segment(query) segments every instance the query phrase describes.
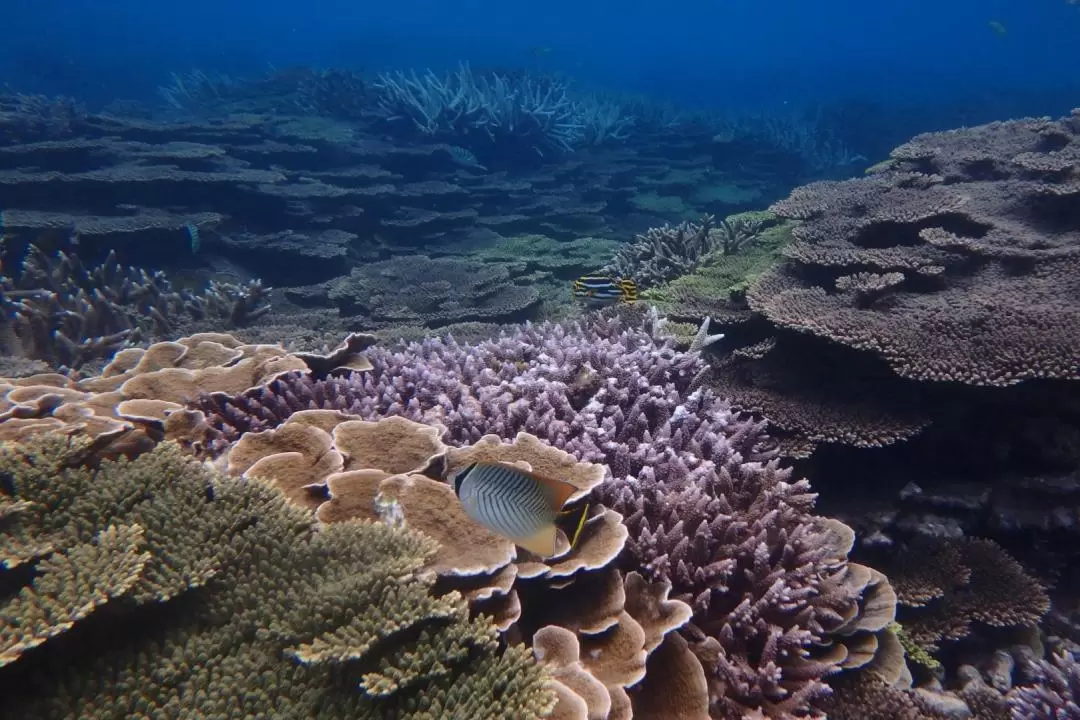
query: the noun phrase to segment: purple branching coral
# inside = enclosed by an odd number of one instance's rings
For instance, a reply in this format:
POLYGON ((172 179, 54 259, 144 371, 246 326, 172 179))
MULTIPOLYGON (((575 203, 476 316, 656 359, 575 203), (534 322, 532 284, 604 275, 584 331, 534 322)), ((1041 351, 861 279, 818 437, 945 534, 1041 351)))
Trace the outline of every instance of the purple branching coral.
POLYGON ((1027 665, 1025 671, 1034 682, 1013 688, 1008 694, 1007 698, 1011 716, 1015 720, 1080 720, 1080 663, 1072 653, 1065 652, 1053 656, 1052 660, 1038 660, 1027 665))
POLYGON ((507 439, 525 430, 583 460, 605 464, 612 475, 597 491, 599 501, 623 514, 630 531, 627 564, 673 584, 673 593, 693 606, 696 617, 686 632, 712 679, 715 714, 732 718, 759 707, 771 719, 805 717, 812 699, 829 691, 820 678, 834 666, 812 660, 812 650, 829 641, 827 630, 841 625, 842 608, 853 607, 857 595, 833 582, 847 561, 830 540, 828 528, 812 512, 815 498, 806 481, 790 482, 764 432, 764 423, 740 418, 707 388, 695 389, 695 379, 706 366, 699 353, 676 350, 673 339, 659 335, 654 315, 638 328, 614 318, 596 317, 575 325, 528 325, 495 339, 468 346, 449 339, 430 339, 395 349, 373 348, 366 352, 372 371, 322 380, 295 373, 240 396, 210 396, 202 401, 209 420, 230 439, 242 432, 271 428, 301 409, 334 408, 371 420, 392 414, 447 427, 446 442, 466 445, 491 432, 507 439))

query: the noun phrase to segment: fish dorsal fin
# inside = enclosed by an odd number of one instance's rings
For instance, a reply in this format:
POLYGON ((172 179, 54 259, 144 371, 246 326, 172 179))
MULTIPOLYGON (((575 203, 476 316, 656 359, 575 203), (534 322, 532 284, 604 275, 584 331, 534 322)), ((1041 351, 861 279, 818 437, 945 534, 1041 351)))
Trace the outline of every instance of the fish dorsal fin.
POLYGON ((535 554, 544 558, 549 558, 555 555, 557 534, 556 528, 554 524, 548 524, 529 537, 515 538, 514 542, 518 545, 535 554))

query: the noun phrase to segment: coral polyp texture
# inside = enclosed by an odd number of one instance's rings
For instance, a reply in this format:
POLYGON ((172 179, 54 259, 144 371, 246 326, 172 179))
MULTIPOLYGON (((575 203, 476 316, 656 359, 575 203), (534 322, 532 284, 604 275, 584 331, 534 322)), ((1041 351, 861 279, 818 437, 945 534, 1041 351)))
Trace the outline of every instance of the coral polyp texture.
POLYGON ((367 351, 371 372, 319 380, 306 373, 288 373, 242 395, 211 394, 194 403, 220 433, 206 448, 225 448, 235 438, 289 427, 291 418, 324 410, 375 420, 390 415, 444 427, 446 443, 463 448, 482 445, 487 434, 510 441, 524 432, 587 463, 600 463, 610 469, 606 481, 592 490, 592 498, 622 515, 630 534, 621 563, 642 572, 645 580, 671 586, 671 597, 686 604, 694 616, 682 633, 705 670, 715 712, 721 717, 757 709, 777 718, 796 717, 829 691, 821 678, 841 668, 867 664, 894 682, 902 674, 902 653, 887 629, 896 601, 884 577, 846 561, 853 537, 846 526, 813 515, 814 497, 805 481, 793 481, 778 465, 761 423, 739 418, 708 389, 694 389, 695 380, 706 367, 699 350, 709 339, 703 327, 690 351, 679 351, 655 316, 595 317, 572 326, 527 326, 477 344, 463 344, 447 338, 367 351))
POLYGON ((610 262, 601 271, 618 277, 631 278, 644 287, 653 287, 690 274, 702 264, 721 264, 715 256, 730 257, 760 240, 764 231, 776 224, 776 217, 762 212, 748 212, 728 217, 716 225, 714 216, 704 215, 699 223, 683 222, 673 226, 669 224, 651 229, 635 236, 634 240, 621 248, 610 262))
POLYGON ((88 362, 108 360, 120 349, 177 335, 177 325, 190 329, 195 325, 231 328, 243 327, 270 311, 264 300, 268 289, 256 280, 242 285, 212 282, 201 293, 175 288, 163 273, 121 266, 114 251, 99 265, 86 267, 75 253, 59 252, 54 259, 32 244, 17 276, 0 275, 0 308, 5 314, 1 327, 0 354, 48 362, 55 367, 77 368, 88 362))
POLYGON ((548 713, 556 700, 544 674, 523 647, 500 650, 496 630, 484 618, 472 619, 460 593, 433 594, 432 580, 418 572, 438 548, 432 539, 384 524, 356 521, 323 526, 264 482, 225 478, 166 443, 132 461, 108 461, 95 468, 82 466, 87 441, 45 436, 28 444, 0 448, 0 467, 7 489, 2 498, 5 591, 0 602, 0 678, 6 715, 41 718, 97 718, 186 715, 195 708, 199 718, 236 717, 238 702, 249 717, 469 718, 530 718, 548 713))
POLYGON ((822 337, 881 356, 898 375, 911 379, 1003 386, 1035 378, 1080 379, 1080 216, 1076 211, 1080 190, 1080 112, 1061 120, 1018 120, 919 136, 893 151, 891 162, 869 177, 839 182, 817 182, 800 188, 771 209, 780 216, 802 220, 785 254, 792 262, 778 269, 759 291, 748 294, 751 306, 779 326, 822 337))
POLYGON ((709 384, 738 409, 766 417, 786 456, 807 457, 823 444, 876 448, 907 441, 941 421, 941 436, 961 431, 968 418, 996 416, 999 427, 1025 416, 1049 394, 1056 398, 1038 412, 1065 414, 1080 375, 1080 114, 1062 118, 1017 120, 916 136, 862 178, 816 182, 798 188, 769 209, 792 223, 791 242, 782 248, 780 262, 749 281, 742 296, 718 288, 711 303, 680 297, 680 280, 660 292, 680 317, 705 308, 731 338, 728 351, 717 356, 709 384))
POLYGON ((1064 651, 1047 660, 1039 660, 1028 664, 1026 669, 1032 683, 1012 688, 1007 697, 1011 720, 1077 720, 1080 716, 1080 665, 1074 653, 1064 651))

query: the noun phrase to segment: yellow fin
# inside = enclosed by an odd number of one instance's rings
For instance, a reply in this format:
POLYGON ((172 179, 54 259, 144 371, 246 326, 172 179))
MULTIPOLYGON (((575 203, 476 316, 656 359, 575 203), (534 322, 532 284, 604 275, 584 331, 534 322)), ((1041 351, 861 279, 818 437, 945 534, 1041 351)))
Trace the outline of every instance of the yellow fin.
POLYGON ((572 550, 576 545, 588 516, 588 512, 590 508, 590 504, 586 502, 583 507, 574 532, 570 539, 570 546, 572 550))
POLYGON ((535 533, 531 536, 523 538, 513 538, 513 541, 518 545, 535 554, 544 558, 549 558, 555 555, 557 534, 556 533, 556 526, 552 523, 535 533))

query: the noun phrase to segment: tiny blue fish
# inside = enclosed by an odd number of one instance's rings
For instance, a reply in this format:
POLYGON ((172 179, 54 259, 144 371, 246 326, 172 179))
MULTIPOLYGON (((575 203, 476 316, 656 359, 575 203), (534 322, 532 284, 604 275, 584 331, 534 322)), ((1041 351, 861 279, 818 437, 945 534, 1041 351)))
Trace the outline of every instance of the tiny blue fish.
POLYGON ((453 485, 467 515, 477 523, 537 555, 547 558, 556 554, 556 519, 562 515, 577 515, 575 522, 576 528, 570 541, 571 547, 575 546, 587 516, 589 507, 586 502, 581 509, 563 513, 562 508, 566 502, 578 489, 566 482, 543 477, 506 463, 492 462, 471 464, 453 476, 453 485))
POLYGON ((193 255, 197 254, 200 248, 201 240, 199 230, 197 226, 191 223, 189 223, 184 225, 184 231, 189 236, 190 248, 193 255))

